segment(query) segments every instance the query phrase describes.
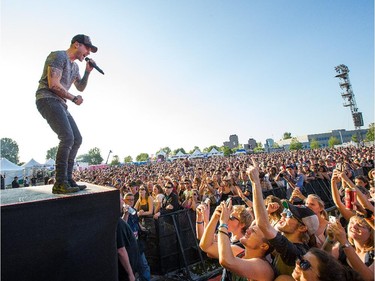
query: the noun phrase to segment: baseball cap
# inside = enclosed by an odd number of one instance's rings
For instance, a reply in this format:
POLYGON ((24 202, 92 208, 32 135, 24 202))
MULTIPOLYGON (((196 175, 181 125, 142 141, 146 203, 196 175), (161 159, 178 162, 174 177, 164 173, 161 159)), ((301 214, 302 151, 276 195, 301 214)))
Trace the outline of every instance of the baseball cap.
POLYGON ((291 211, 294 217, 298 220, 303 222, 303 223, 307 228, 309 235, 311 235, 315 234, 319 227, 319 221, 317 216, 312 210, 307 207, 303 205, 293 205, 285 199, 281 201, 283 206, 291 211))
POLYGON ((91 49, 91 52, 96 53, 98 49, 97 47, 93 45, 89 36, 81 34, 77 34, 79 35, 74 36, 71 41, 71 45, 72 44, 76 42, 80 42, 79 43, 83 44, 91 49))

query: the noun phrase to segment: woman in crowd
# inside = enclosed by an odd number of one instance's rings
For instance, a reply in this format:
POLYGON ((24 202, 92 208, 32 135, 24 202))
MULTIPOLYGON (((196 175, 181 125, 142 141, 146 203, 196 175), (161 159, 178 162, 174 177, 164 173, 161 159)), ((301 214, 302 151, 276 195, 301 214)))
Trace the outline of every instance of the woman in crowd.
POLYGON ((231 178, 227 175, 223 177, 223 180, 221 185, 219 189, 220 197, 220 201, 226 201, 228 198, 233 196, 236 195, 235 189, 232 178, 231 178))
POLYGON ((188 196, 181 205, 183 208, 190 209, 194 211, 196 211, 196 208, 199 204, 199 193, 197 189, 193 189, 190 191, 192 191, 190 195, 190 192, 188 196))
POLYGON ((238 255, 234 254, 231 247, 229 228, 224 226, 229 225, 231 214, 231 202, 228 207, 225 202, 221 202, 221 206, 220 225, 218 229, 218 251, 220 264, 231 273, 231 280, 259 280, 270 281, 274 280, 275 274, 273 269, 269 262, 266 260, 266 256, 271 253, 273 249, 265 238, 261 230, 255 225, 248 227, 244 236, 240 238, 240 242, 246 248, 238 255))
POLYGON ((164 194, 162 187, 158 184, 157 184, 153 186, 152 198, 153 198, 154 213, 155 213, 159 212, 161 205, 163 199, 165 195, 164 194))
MULTIPOLYGON (((330 242, 332 246, 332 255, 336 258, 343 264, 349 266, 358 272, 364 280, 374 280, 374 231, 362 217, 355 215, 350 218, 346 234, 345 230, 339 222, 329 224, 328 229, 330 235, 328 242, 330 242), (339 242, 334 245, 335 241, 339 242)), ((330 251, 329 247, 325 250, 330 251)))
POLYGON ((318 216, 319 222, 319 227, 315 234, 316 238, 316 244, 318 248, 322 247, 326 239, 326 235, 325 231, 327 227, 328 223, 328 215, 325 209, 325 205, 321 198, 318 195, 314 194, 309 194, 307 198, 305 198, 305 205, 309 208, 318 216))
POLYGON ((268 214, 269 221, 274 228, 277 229, 276 226, 279 221, 280 221, 282 214, 284 208, 280 199, 280 198, 277 197, 272 195, 270 195, 266 197, 264 201, 268 214))
MULTIPOLYGON (((242 250, 242 248, 238 246, 240 243, 240 238, 244 236, 247 228, 249 227, 253 219, 251 213, 242 205, 234 205, 231 213, 229 219, 227 226, 228 230, 231 234, 230 240, 232 245, 237 247, 234 247, 234 251, 235 255, 239 254, 242 250)), ((217 243, 215 237, 216 226, 219 220, 221 212, 221 208, 219 204, 216 208, 203 232, 199 245, 202 250, 207 253, 209 257, 218 258, 218 250, 217 243)), ((200 223, 198 220, 196 224, 200 223)))
POLYGON ((149 196, 148 192, 146 189, 145 185, 141 185, 139 189, 139 197, 134 207, 137 211, 138 217, 142 218, 143 217, 152 217, 153 213, 153 200, 152 196, 149 196))
POLYGON ((349 268, 344 266, 337 261, 333 256, 326 252, 317 248, 311 248, 306 254, 300 257, 296 261, 296 265, 291 277, 287 275, 282 275, 276 278, 275 281, 331 281, 335 280, 346 281, 363 281, 360 275, 355 271, 349 268))

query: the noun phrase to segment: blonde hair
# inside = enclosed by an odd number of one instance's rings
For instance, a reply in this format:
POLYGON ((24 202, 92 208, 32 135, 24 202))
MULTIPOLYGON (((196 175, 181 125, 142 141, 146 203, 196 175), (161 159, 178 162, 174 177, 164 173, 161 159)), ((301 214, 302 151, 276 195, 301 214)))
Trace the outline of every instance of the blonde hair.
MULTIPOLYGON (((364 248, 366 252, 373 250, 374 250, 374 229, 366 222, 364 218, 359 217, 359 216, 356 215, 351 217, 349 222, 349 224, 351 220, 355 220, 356 221, 362 226, 368 229, 370 233, 368 240, 364 243, 364 248)), ((348 237, 348 241, 353 245, 354 245, 354 239, 348 237)))
POLYGON ((326 210, 325 209, 325 204, 324 202, 318 195, 314 194, 309 194, 307 198, 310 198, 316 200, 321 208, 322 208, 322 211, 320 212, 320 216, 326 220, 328 220, 328 214, 326 210))
POLYGON ((241 230, 242 233, 245 234, 247 229, 251 224, 254 219, 253 218, 252 214, 247 210, 245 205, 233 205, 233 211, 239 214, 239 222, 243 224, 244 224, 244 226, 241 230))

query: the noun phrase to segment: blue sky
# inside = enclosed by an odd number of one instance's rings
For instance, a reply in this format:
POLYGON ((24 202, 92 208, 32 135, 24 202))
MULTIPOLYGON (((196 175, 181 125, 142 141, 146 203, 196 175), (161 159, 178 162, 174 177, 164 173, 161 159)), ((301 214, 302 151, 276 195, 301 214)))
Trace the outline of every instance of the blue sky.
MULTIPOLYGON (((34 96, 46 56, 53 50, 66 50, 73 35, 81 33, 89 35, 99 51, 91 56, 105 72, 104 76, 95 71, 91 74, 88 87, 83 93, 84 102, 80 107, 68 102, 69 109, 78 124, 84 139, 79 154, 87 153, 90 148, 99 147, 105 159, 110 149, 122 159, 129 154, 134 158, 142 152, 153 154, 162 147, 169 146, 172 150, 183 147, 187 152, 197 145, 202 149, 211 145, 221 146, 232 134, 237 134, 241 144, 252 138, 264 144, 267 138, 280 139, 285 131, 295 136, 312 133, 329 132, 334 129, 354 129, 350 109, 344 107, 339 84, 334 67, 343 63, 350 68, 349 74, 359 111, 363 113, 365 129, 374 119, 374 1, 321 0, 309 1, 292 0, 246 1, 145 1, 111 0, 100 3, 68 0, 63 3, 47 1, 2 0, 1 5, 1 79, 2 107, 0 115, 2 122, 1 137, 10 137, 19 144, 21 162, 32 158, 44 163, 47 150, 59 144, 57 138, 36 109, 34 96)), ((70 93, 79 94, 73 86, 70 93)), ((82 71, 85 64, 78 62, 82 71)))

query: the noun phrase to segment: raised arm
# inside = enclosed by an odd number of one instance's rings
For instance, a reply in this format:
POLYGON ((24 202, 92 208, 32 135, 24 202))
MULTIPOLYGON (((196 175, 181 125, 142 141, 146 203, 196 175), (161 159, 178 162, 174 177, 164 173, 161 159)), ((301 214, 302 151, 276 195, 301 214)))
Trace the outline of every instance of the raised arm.
MULTIPOLYGON (((269 265, 266 261, 259 258, 250 258, 252 259, 239 258, 234 255, 233 246, 231 247, 228 230, 223 227, 218 230, 218 245, 219 261, 221 265, 230 271, 240 276, 245 277, 250 280, 273 280, 274 275, 273 271, 269 265)), ((229 219, 231 207, 231 201, 227 207, 223 201, 221 204, 222 210, 220 218, 220 224, 227 224, 229 219)))
MULTIPOLYGON (((87 60, 86 65, 86 69, 83 77, 79 79, 77 79, 74 83, 74 84, 78 91, 82 91, 81 92, 86 88, 88 80, 89 75, 93 68, 87 60)), ((91 60, 92 62, 94 61, 92 60, 91 60)))
POLYGON ((259 171, 258 167, 255 167, 256 165, 255 161, 253 161, 254 166, 250 166, 247 171, 248 174, 252 183, 253 189, 253 209, 255 216, 255 220, 257 225, 262 231, 267 239, 271 239, 277 236, 277 230, 269 223, 268 215, 263 198, 262 189, 259 178, 259 171))
POLYGON ((331 180, 331 191, 333 200, 337 208, 343 217, 347 220, 349 220, 354 214, 352 211, 348 210, 342 202, 340 198, 340 196, 339 191, 337 186, 340 181, 340 174, 341 172, 335 169, 333 172, 331 180))

